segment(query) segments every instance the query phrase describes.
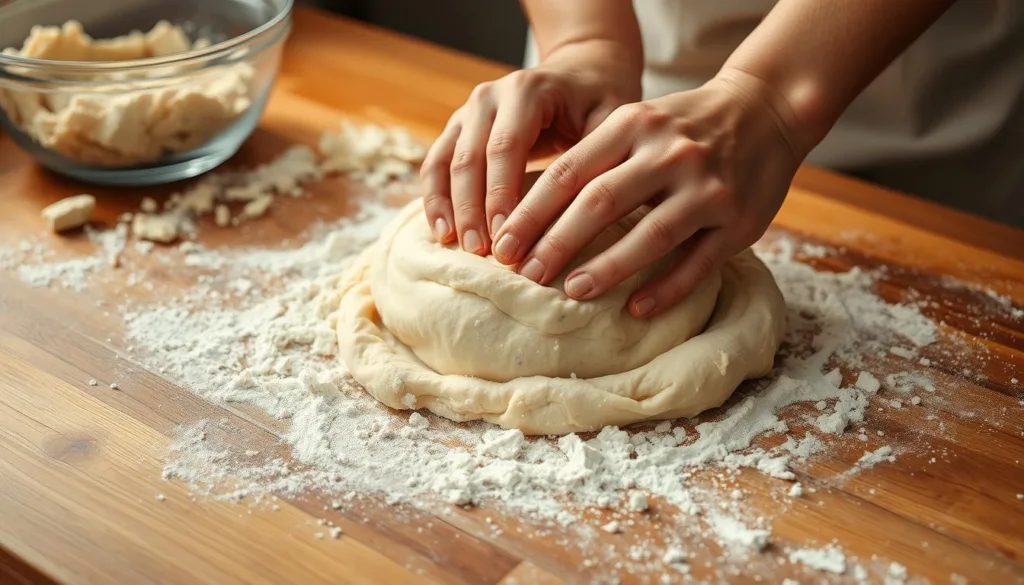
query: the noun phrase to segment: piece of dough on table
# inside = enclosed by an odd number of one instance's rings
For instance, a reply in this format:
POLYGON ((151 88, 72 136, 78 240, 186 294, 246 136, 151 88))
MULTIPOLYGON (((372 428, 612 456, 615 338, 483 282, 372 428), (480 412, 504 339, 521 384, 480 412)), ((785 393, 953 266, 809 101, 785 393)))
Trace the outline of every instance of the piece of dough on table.
POLYGON ((337 325, 340 352, 354 379, 383 404, 396 409, 426 409, 455 421, 482 420, 529 434, 562 434, 650 420, 689 417, 723 404, 742 381, 768 374, 784 333, 785 302, 771 274, 749 249, 738 255, 699 286, 683 303, 651 319, 634 319, 625 308, 627 299, 640 285, 678 259, 671 254, 595 300, 579 302, 563 295, 564 275, 618 240, 642 215, 636 212, 606 230, 549 286, 539 286, 489 257, 483 258, 433 241, 420 199, 408 204, 375 244, 364 252, 344 281, 337 325))

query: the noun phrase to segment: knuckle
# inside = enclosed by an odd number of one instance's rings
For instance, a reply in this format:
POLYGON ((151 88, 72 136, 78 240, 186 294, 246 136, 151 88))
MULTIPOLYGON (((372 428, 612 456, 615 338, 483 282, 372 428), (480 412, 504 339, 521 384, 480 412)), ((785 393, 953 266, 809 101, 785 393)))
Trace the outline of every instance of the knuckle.
POLYGON ((484 82, 473 88, 467 101, 471 103, 480 103, 489 100, 492 88, 492 82, 484 82))
POLYGON ((521 90, 528 90, 536 88, 539 84, 541 80, 541 75, 539 72, 527 70, 518 70, 506 76, 504 80, 508 85, 514 89, 521 90))
POLYGON ((673 119, 672 115, 665 111, 657 108, 648 106, 644 110, 642 114, 641 122, 646 129, 660 129, 669 125, 673 119))
POLYGON ((448 198, 445 194, 432 190, 424 193, 423 195, 424 207, 429 210, 439 210, 443 208, 448 200, 448 198))
POLYGON ((703 155, 704 148, 701 144, 691 140, 685 139, 675 141, 670 147, 666 148, 662 156, 663 163, 671 166, 675 166, 700 159, 703 155))
POLYGON ((515 197, 511 188, 508 184, 501 183, 490 185, 487 190, 487 201, 491 203, 500 204, 513 201, 515 197))
POLYGON ((475 218, 479 215, 480 207, 475 199, 462 197, 454 201, 454 212, 458 217, 467 219, 470 218, 475 218))
POLYGON ((542 223, 536 209, 532 205, 526 204, 521 204, 514 208, 516 217, 517 215, 516 225, 518 229, 525 233, 534 233, 542 223))
POLYGON ((469 171, 477 165, 479 157, 475 151, 470 149, 456 151, 453 157, 450 166, 451 173, 460 174, 469 171))
POLYGON ((668 224, 659 218, 649 218, 645 227, 644 233, 647 243, 653 250, 662 251, 666 251, 675 246, 674 232, 668 224))
MULTIPOLYGON (((716 267, 715 259, 709 254, 703 253, 701 254, 696 254, 690 259, 694 278, 692 281, 694 284, 703 280, 710 276, 716 267)), ((680 282, 678 287, 683 288, 684 282, 680 282)), ((689 290, 684 290, 683 293, 684 295, 689 290)))
POLYGON ((420 169, 420 177, 423 179, 431 178, 441 171, 446 170, 447 165, 442 162, 440 158, 436 154, 436 150, 432 149, 427 155, 421 164, 420 169))
POLYGON ((543 243, 544 257, 551 259, 558 259, 567 257, 569 250, 567 243, 559 235, 550 233, 544 237, 543 243))
MULTIPOLYGON (((591 272, 595 281, 596 288, 600 290, 607 290, 620 283, 631 273, 617 256, 605 254, 595 259, 591 272)), ((635 268, 632 272, 636 272, 635 268)))
POLYGON ((580 203, 582 207, 582 211, 589 216, 594 218, 603 220, 615 217, 616 213, 616 198, 610 187, 604 181, 596 180, 591 183, 580 197, 580 203))
POLYGON ((644 105, 638 104, 626 104, 616 108, 609 117, 611 120, 620 125, 631 126, 637 123, 642 118, 644 105))
POLYGON ((550 165, 545 173, 548 182, 552 184, 555 188, 566 191, 575 192, 577 189, 578 176, 574 165, 569 161, 559 158, 550 165))
POLYGON ((717 215, 721 216, 723 220, 734 220, 738 216, 740 211, 738 201, 733 191, 720 181, 716 181, 707 187, 704 196, 707 205, 713 208, 717 215))
POLYGON ((661 285, 655 293, 659 298, 658 306, 667 307, 673 305, 683 299, 689 292, 681 282, 675 281, 670 281, 661 285))
POLYGON ((487 154, 490 156, 503 156, 513 153, 519 149, 522 141, 519 135, 513 131, 496 131, 491 134, 487 144, 487 154))

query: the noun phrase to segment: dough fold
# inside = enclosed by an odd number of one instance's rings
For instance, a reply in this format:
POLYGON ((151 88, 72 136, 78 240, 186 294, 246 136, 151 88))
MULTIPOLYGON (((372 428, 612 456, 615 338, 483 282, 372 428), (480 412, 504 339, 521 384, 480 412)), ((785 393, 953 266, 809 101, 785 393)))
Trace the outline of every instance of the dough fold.
POLYGON ((580 302, 565 297, 562 285, 567 272, 612 245, 643 216, 636 212, 601 233, 550 286, 541 287, 494 261, 433 242, 419 199, 406 206, 375 243, 362 254, 343 282, 337 324, 340 352, 354 379, 383 404, 396 409, 426 409, 455 421, 482 420, 529 434, 563 434, 651 420, 688 417, 722 404, 742 381, 769 373, 784 330, 785 303, 768 269, 747 249, 700 285, 684 302, 650 320, 633 319, 624 308, 628 297, 647 280, 678 259, 671 254, 594 301, 580 302))

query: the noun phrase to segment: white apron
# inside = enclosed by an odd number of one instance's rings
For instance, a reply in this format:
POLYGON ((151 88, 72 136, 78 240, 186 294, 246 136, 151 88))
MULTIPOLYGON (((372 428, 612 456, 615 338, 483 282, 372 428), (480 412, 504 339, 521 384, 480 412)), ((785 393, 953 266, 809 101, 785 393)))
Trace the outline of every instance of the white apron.
MULTIPOLYGON (((1020 0, 959 0, 857 98, 818 147, 808 156, 808 162, 856 175, 907 192, 1024 228, 1024 3, 1020 0)), ((711 78, 774 4, 774 0, 634 0, 645 52, 644 98, 651 98, 696 87, 711 78)), ((531 32, 527 44, 526 67, 537 64, 537 51, 531 32)))

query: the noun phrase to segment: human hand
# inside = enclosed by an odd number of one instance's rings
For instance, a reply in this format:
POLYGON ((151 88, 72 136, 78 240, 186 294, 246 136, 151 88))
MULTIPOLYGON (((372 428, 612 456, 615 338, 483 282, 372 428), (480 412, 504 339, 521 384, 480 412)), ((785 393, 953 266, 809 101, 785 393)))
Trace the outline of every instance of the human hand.
POLYGON ((498 80, 477 86, 466 103, 453 114, 445 129, 429 150, 421 168, 421 183, 426 214, 434 236, 440 243, 450 243, 457 237, 462 249, 483 256, 490 252, 492 238, 521 198, 524 172, 531 152, 557 145, 569 146, 588 134, 617 107, 640 98, 639 71, 629 71, 614 59, 612 48, 594 42, 587 46, 567 47, 545 59, 543 64, 533 69, 517 71, 498 80))
POLYGON ((723 73, 700 88, 618 108, 590 134, 553 162, 495 234, 494 255, 502 264, 517 264, 520 274, 543 285, 551 281, 583 247, 608 226, 646 203, 653 209, 619 242, 574 270, 565 280, 565 293, 573 299, 587 300, 598 296, 681 245, 680 262, 633 294, 627 305, 635 317, 650 317, 678 303, 716 268, 762 236, 781 205, 797 167, 807 153, 797 151, 791 138, 793 115, 758 79, 740 72, 723 73))

